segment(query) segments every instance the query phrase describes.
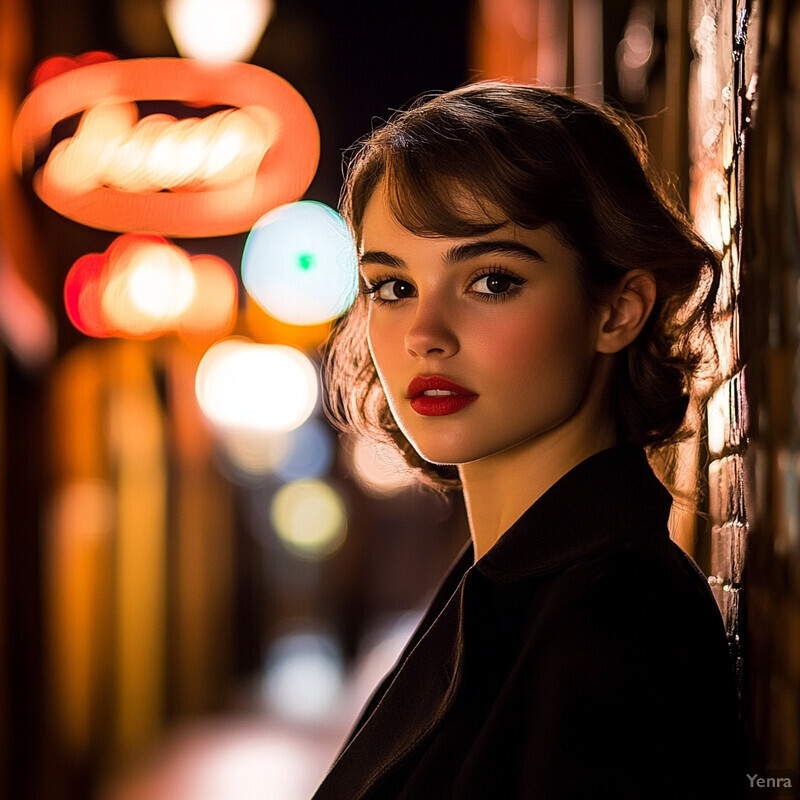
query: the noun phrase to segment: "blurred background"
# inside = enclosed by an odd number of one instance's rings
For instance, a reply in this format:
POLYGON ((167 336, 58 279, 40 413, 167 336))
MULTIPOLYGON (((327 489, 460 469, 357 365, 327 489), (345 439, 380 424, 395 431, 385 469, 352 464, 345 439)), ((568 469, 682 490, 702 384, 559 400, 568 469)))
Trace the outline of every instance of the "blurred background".
MULTIPOLYGON (((132 112, 221 121, 206 141, 220 141, 224 124, 243 136, 261 124, 258 111, 233 117, 253 73, 236 72, 202 108, 178 80, 173 97, 157 95, 158 71, 144 72, 138 106, 130 104, 95 127, 75 112, 46 119, 20 165, 20 133, 11 133, 20 103, 36 88, 41 99, 49 81, 113 57, 231 57, 270 70, 289 82, 309 106, 320 131, 317 169, 314 135, 305 132, 295 160, 306 164, 308 179, 290 199, 337 207, 344 153, 361 136, 416 95, 493 77, 569 88, 587 100, 611 99, 644 128, 656 161, 694 214, 701 232, 725 254, 725 288, 717 311, 725 380, 699 437, 684 453, 687 482, 700 464, 708 475, 700 513, 675 514, 673 535, 710 575, 740 667, 756 765, 798 769, 800 654, 782 645, 799 619, 794 294, 783 300, 779 287, 796 285, 797 237, 775 238, 769 216, 779 213, 793 225, 800 171, 792 41, 800 41, 792 4, 711 0, 2 0, 0 5, 0 796, 49 800, 298 800, 310 797, 365 699, 401 649, 439 578, 468 537, 459 497, 444 497, 412 484, 391 452, 337 434, 325 420, 321 401, 320 348, 336 311, 316 314, 305 273, 328 261, 347 271, 338 219, 321 205, 294 206, 320 215, 332 238, 298 243, 283 218, 269 222, 291 245, 299 283, 283 285, 281 297, 301 297, 271 308, 259 268, 262 240, 250 223, 208 237, 207 213, 191 197, 213 182, 209 176, 170 163, 180 149, 167 152, 160 183, 141 184, 131 194, 164 193, 169 168, 184 169, 167 201, 190 198, 173 228, 132 225, 126 206, 99 203, 99 228, 85 222, 79 197, 70 207, 41 201, 46 150, 84 131, 83 160, 66 153, 52 183, 78 181, 100 161, 118 120, 132 112), (753 609, 741 604, 746 543, 753 536, 753 609), (756 117, 761 53, 770 83, 756 117), (745 152, 772 177, 745 169, 745 152)), ((111 100, 97 87, 87 110, 111 100)))

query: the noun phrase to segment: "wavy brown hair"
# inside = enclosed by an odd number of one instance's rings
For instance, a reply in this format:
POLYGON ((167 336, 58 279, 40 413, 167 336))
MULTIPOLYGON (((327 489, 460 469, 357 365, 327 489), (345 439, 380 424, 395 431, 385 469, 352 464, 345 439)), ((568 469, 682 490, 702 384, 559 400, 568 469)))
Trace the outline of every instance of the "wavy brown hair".
MULTIPOLYGON (((694 230, 684 210, 673 197, 666 182, 651 167, 643 134, 628 118, 608 108, 591 105, 567 94, 539 87, 488 82, 421 99, 367 136, 353 151, 343 192, 342 211, 359 243, 365 206, 380 182, 384 186, 392 214, 408 231, 423 236, 469 237, 490 232, 510 221, 531 230, 548 223, 579 256, 581 284, 590 302, 600 302, 627 270, 643 268, 655 275, 658 295, 652 313, 637 339, 617 355, 611 400, 620 440, 636 442, 652 451, 677 443, 690 432, 685 420, 693 380, 715 359, 710 323, 720 272, 718 256, 694 230)), ((458 487, 456 467, 430 464, 416 453, 392 417, 366 344, 367 299, 363 294, 335 327, 326 349, 329 416, 341 429, 391 441, 403 454, 407 463, 436 487, 458 487)))

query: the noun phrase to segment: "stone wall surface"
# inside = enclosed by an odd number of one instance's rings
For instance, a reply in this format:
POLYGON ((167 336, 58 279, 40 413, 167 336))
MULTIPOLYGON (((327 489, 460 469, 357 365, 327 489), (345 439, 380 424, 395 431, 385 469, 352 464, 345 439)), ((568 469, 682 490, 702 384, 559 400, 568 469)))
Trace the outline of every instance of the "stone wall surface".
POLYGON ((800 204, 800 5, 787 0, 699 0, 693 3, 690 22, 694 55, 690 106, 692 173, 692 208, 702 233, 724 254, 723 286, 715 317, 724 380, 708 407, 709 511, 711 522, 711 584, 724 615, 742 681, 744 715, 750 744, 749 772, 792 776, 794 796, 800 797, 800 389, 800 254, 798 247, 800 204))

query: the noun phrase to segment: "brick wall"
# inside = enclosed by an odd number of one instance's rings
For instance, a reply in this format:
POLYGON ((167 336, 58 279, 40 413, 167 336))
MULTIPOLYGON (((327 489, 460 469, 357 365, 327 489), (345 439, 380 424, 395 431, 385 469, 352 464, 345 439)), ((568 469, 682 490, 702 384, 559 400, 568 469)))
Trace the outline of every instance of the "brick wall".
POLYGON ((694 0, 690 22, 694 52, 691 90, 692 206, 702 233, 724 253, 724 286, 718 309, 717 338, 726 379, 708 407, 709 505, 712 526, 710 582, 721 607, 741 670, 745 718, 750 740, 749 771, 792 770, 796 796, 800 771, 800 440, 800 257, 798 250, 800 199, 800 5, 789 0, 694 0))

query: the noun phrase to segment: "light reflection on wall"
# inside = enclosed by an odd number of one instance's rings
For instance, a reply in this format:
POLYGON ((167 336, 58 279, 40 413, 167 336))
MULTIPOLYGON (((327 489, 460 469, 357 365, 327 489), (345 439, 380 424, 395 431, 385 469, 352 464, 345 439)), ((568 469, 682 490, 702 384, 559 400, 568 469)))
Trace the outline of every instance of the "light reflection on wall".
POLYGON ((208 419, 221 429, 256 431, 288 431, 298 427, 310 416, 316 405, 318 393, 317 374, 311 361, 301 351, 282 345, 259 345, 239 336, 218 342, 209 349, 199 364, 196 377, 196 393, 200 407, 208 419))
POLYGON ((328 557, 338 550, 346 536, 346 512, 342 498, 330 485, 317 479, 307 479, 286 484, 275 493, 270 507, 270 521, 281 542, 293 553, 303 558, 316 559, 328 557))
POLYGON ((729 241, 730 226, 724 226, 724 216, 727 211, 727 197, 728 191, 724 173, 716 164, 704 165, 705 169, 702 174, 699 169, 695 170, 696 187, 693 187, 696 206, 695 215, 695 224, 698 230, 708 243, 720 252, 729 241), (724 241, 727 235, 728 241, 724 241))
POLYGON ((354 300, 357 292, 357 258, 355 244, 346 224, 339 214, 324 204, 312 201, 302 201, 281 206, 267 213, 256 224, 247 239, 242 262, 242 278, 247 291, 273 317, 294 325, 311 325, 325 322, 342 314, 354 300))

